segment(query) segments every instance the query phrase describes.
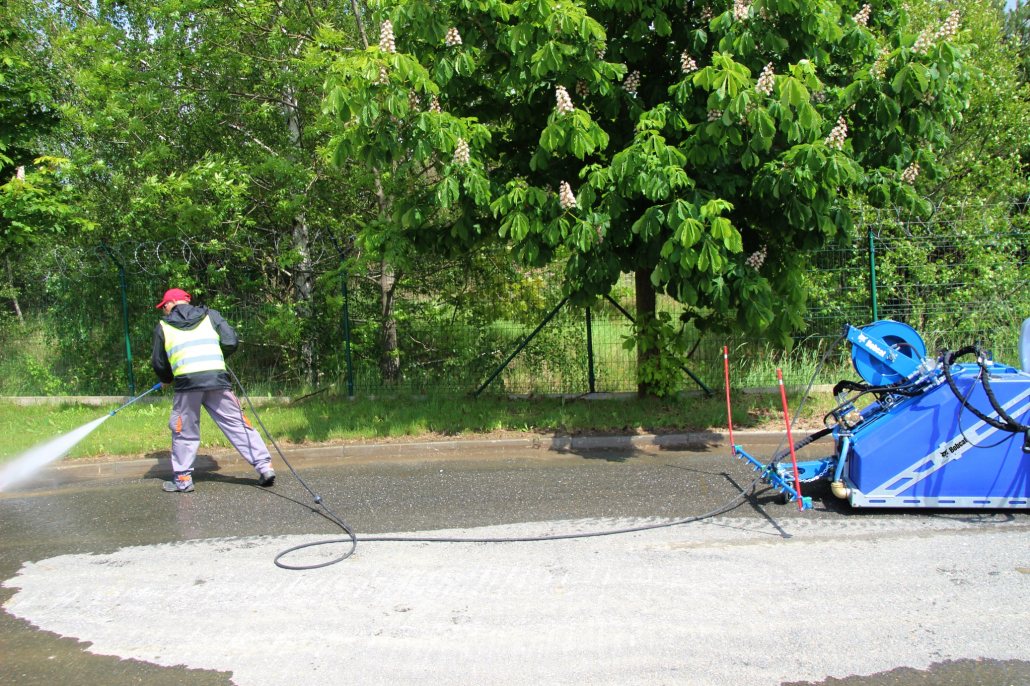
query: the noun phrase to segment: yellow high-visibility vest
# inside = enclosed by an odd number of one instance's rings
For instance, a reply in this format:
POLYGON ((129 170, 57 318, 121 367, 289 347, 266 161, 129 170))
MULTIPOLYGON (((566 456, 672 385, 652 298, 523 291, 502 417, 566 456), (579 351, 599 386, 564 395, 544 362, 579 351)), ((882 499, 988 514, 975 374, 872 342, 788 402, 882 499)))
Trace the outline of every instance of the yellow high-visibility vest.
POLYGON ((226 369, 223 355, 219 343, 219 336, 211 322, 209 316, 205 316, 198 326, 188 331, 178 329, 161 320, 165 339, 165 348, 174 376, 200 372, 226 369))

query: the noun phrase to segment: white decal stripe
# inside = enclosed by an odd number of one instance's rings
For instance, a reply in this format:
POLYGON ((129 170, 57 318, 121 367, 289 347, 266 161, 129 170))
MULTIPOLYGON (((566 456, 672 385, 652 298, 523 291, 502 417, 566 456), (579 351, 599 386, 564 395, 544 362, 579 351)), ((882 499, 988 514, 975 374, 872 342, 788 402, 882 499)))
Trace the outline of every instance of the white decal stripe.
MULTIPOLYGON (((956 436, 947 443, 943 443, 935 450, 906 469, 896 474, 869 493, 867 497, 893 496, 908 489, 937 471, 952 461, 958 459, 973 447, 972 443, 978 444, 999 430, 981 420, 974 425, 956 436), (933 467, 922 471, 918 471, 928 462, 933 462, 933 467), (981 434, 977 432, 986 425, 989 429, 981 434), (897 483, 897 487, 889 488, 897 483)), ((1007 412, 1012 406, 1030 396, 1030 387, 1002 406, 1007 412)), ((1010 414, 1021 415, 1030 409, 1030 402, 1010 414)), ((997 413, 991 413, 990 417, 997 418, 997 413)))

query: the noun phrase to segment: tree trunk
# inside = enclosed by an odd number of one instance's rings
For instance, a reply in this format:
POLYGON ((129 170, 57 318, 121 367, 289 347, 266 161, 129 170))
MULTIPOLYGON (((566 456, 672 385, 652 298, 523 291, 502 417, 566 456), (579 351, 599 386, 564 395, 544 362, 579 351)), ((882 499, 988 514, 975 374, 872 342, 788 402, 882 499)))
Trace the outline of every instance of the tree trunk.
POLYGON ((293 237, 294 246, 301 257, 301 261, 293 266, 293 277, 294 297, 297 304, 297 313, 301 320, 303 330, 300 350, 302 375, 309 386, 317 385, 317 377, 314 359, 314 336, 308 331, 313 315, 313 280, 308 225, 305 213, 300 213, 294 218, 293 237))
MULTIPOLYGON (((636 322, 638 326, 642 326, 656 317, 656 292, 650 278, 650 270, 640 269, 635 272, 636 322)), ((638 342, 638 368, 647 360, 657 355, 659 350, 654 349, 643 351, 638 342)), ((638 387, 638 394, 641 399, 652 394, 651 383, 639 382, 638 387)))
POLYGON ((382 265, 381 274, 379 281, 381 292, 381 318, 382 324, 381 369, 382 381, 384 385, 391 385, 397 383, 399 379, 400 363, 398 347, 397 328, 396 319, 394 315, 395 290, 397 278, 391 265, 384 261, 382 265))
POLYGON ((25 325, 23 316, 17 296, 17 290, 14 288, 12 270, 9 257, 6 257, 6 265, 10 291, 10 296, 21 327, 25 325))
MULTIPOLYGON (((300 360, 302 377, 309 386, 316 386, 317 378, 314 360, 315 344, 310 328, 313 311, 313 281, 308 224, 305 212, 301 211, 294 218, 292 235, 294 248, 300 257, 300 262, 293 266, 293 293, 297 314, 300 318, 302 331, 300 349, 300 360)), ((303 152, 302 129, 295 93, 287 92, 286 120, 291 145, 297 150, 296 161, 300 160, 303 152)))
MULTIPOLYGON (((400 363, 397 339, 397 325, 394 313, 395 289, 397 278, 391 264, 383 260, 381 267, 381 275, 379 281, 381 296, 381 376, 383 385, 395 384, 399 380, 400 363)), ((385 194, 379 170, 373 167, 374 183, 380 219, 387 216, 390 203, 385 194)), ((369 46, 357 0, 350 0, 359 32, 361 42, 366 51, 369 46)))

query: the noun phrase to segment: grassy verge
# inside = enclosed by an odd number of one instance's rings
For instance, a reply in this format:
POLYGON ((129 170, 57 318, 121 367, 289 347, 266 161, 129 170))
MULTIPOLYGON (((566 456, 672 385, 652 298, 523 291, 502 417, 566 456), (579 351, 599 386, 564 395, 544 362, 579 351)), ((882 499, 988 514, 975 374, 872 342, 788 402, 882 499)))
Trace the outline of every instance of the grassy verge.
MULTIPOLYGON (((381 442, 391 440, 432 440, 479 435, 494 437, 528 436, 603 435, 638 433, 663 433, 726 428, 725 400, 718 398, 655 399, 620 401, 566 401, 543 398, 528 400, 444 398, 381 400, 311 400, 292 405, 274 405, 259 409, 263 421, 276 438, 287 444, 334 442, 381 442)), ((71 453, 72 458, 97 457, 107 455, 139 456, 169 449, 168 417, 171 404, 165 401, 128 408, 106 422, 71 453)), ((67 405, 22 407, 0 402, 0 460, 14 456, 28 448, 99 417, 105 408, 67 405)), ((779 396, 738 395, 734 401, 734 427, 780 430, 783 426, 779 396)), ((833 402, 828 394, 812 394, 801 419, 802 426, 821 426, 821 418, 833 402)), ((228 448, 228 442, 205 413, 200 424, 203 448, 228 448)), ((799 397, 791 397, 791 409, 796 408, 799 397)))

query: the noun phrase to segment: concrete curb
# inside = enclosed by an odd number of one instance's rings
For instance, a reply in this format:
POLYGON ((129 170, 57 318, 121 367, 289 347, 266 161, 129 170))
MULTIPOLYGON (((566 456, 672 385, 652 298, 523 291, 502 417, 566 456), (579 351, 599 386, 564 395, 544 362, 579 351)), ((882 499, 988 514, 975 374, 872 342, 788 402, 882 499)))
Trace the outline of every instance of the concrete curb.
MULTIPOLYGON (((711 431, 695 433, 660 435, 566 437, 483 440, 479 439, 432 442, 324 446, 283 450, 294 467, 301 468, 329 465, 454 459, 486 454, 495 457, 538 451, 576 454, 581 451, 609 450, 659 451, 664 449, 728 445, 728 432, 711 431)), ((170 458, 147 459, 78 464, 71 462, 58 463, 48 468, 48 475, 63 481, 98 477, 141 476, 166 476, 171 474, 170 458)), ((250 465, 239 455, 214 456, 199 454, 195 466, 197 472, 225 472, 251 470, 250 465)), ((744 446, 776 447, 784 437, 782 432, 764 431, 735 431, 735 441, 744 446)), ((795 439, 800 439, 815 432, 800 430, 794 432, 795 439)), ((274 466, 278 471, 286 467, 274 453, 274 466)))

